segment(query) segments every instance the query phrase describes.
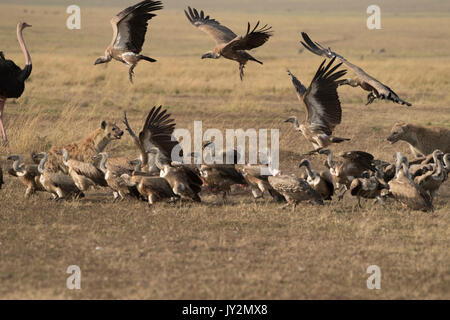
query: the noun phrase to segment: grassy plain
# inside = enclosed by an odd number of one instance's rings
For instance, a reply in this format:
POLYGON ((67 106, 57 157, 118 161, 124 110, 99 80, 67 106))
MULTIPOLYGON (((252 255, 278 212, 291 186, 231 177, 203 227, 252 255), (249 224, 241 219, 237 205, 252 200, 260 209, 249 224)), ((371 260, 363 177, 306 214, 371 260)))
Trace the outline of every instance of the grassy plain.
MULTIPOLYGON (((189 24, 182 11, 183 6, 173 1, 151 21, 144 52, 159 61, 153 64, 141 63, 136 69, 135 85, 129 85, 126 68, 118 63, 94 67, 93 63, 111 41, 109 18, 130 3, 114 1, 115 7, 82 6, 82 30, 67 30, 65 7, 50 1, 21 1, 15 5, 0 4, 0 50, 21 66, 24 62, 15 35, 15 25, 20 18, 33 25, 24 35, 33 59, 33 72, 22 98, 7 103, 5 114, 11 149, 0 147, 0 164, 4 169, 10 165, 4 160, 9 152, 27 155, 32 151, 46 151, 51 145, 71 142, 84 136, 106 119, 120 121, 125 110, 133 127, 139 129, 151 106, 161 104, 168 107, 180 128, 193 129, 193 120, 203 120, 203 128, 280 128, 281 170, 297 173, 298 156, 312 147, 282 120, 291 115, 304 116, 285 69, 289 68, 304 83, 308 85, 322 59, 299 49, 300 31, 306 31, 316 40, 328 45, 387 84, 414 106, 408 108, 381 101, 364 107, 366 93, 354 88, 340 88, 344 119, 335 134, 353 139, 348 143, 339 145, 334 150, 365 150, 382 159, 391 161, 396 150, 411 155, 405 143, 389 145, 385 139, 394 123, 399 120, 425 125, 450 127, 450 15, 447 2, 441 1, 399 1, 380 1, 382 12, 382 30, 366 29, 365 1, 344 1, 339 7, 333 1, 281 1, 275 6, 269 1, 229 1, 220 4, 194 0, 185 5, 201 6, 209 14, 238 33, 245 32, 247 21, 272 24, 276 35, 253 54, 265 65, 247 64, 244 83, 239 80, 237 64, 224 60, 200 60, 201 55, 212 48, 213 41, 189 24)), ((159 204, 150 212, 144 203, 129 201, 113 205, 108 191, 88 193, 87 198, 76 202, 54 203, 44 193, 29 200, 23 200, 24 187, 8 175, 0 195, 0 298, 40 298, 253 299, 342 299, 349 298, 372 299, 450 299, 449 210, 449 183, 441 189, 433 214, 407 211, 391 201, 385 210, 369 202, 360 210, 355 208, 356 201, 348 196, 342 202, 333 201, 321 209, 305 203, 295 211, 280 211, 277 204, 263 201, 255 205, 250 195, 235 195, 226 206, 216 204, 214 197, 203 195, 204 203, 179 205, 159 204), (82 291, 66 290, 67 266, 76 264, 82 269, 82 291), (368 290, 366 268, 374 264, 380 266, 382 273, 382 290, 368 290)), ((130 138, 126 137, 106 149, 111 155, 137 155, 130 138)), ((312 162, 316 168, 321 168, 322 159, 315 157, 312 162)))

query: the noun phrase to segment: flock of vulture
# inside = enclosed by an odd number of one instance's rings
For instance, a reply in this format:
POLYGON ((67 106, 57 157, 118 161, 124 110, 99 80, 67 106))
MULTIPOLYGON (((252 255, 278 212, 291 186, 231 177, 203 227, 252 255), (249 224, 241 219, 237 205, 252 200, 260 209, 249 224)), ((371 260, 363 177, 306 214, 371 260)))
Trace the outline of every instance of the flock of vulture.
MULTIPOLYGON (((26 187, 26 197, 38 191, 50 193, 55 200, 83 197, 90 188, 111 188, 115 201, 130 197, 147 201, 151 205, 158 201, 201 201, 199 194, 206 189, 216 195, 222 195, 224 202, 233 185, 252 192, 255 201, 268 193, 276 202, 283 202, 294 209, 299 202, 306 201, 321 204, 335 196, 340 200, 348 190, 357 199, 360 207, 360 198, 374 199, 384 206, 387 198, 393 198, 412 210, 433 211, 432 202, 439 188, 447 178, 450 170, 450 154, 437 150, 426 157, 409 162, 407 158, 398 152, 396 164, 377 159, 365 151, 353 151, 341 153, 338 160, 328 147, 335 143, 341 143, 351 139, 333 136, 333 130, 341 121, 342 112, 337 90, 340 85, 348 85, 368 91, 367 105, 378 99, 385 99, 407 106, 412 105, 403 100, 391 89, 340 55, 312 40, 306 33, 302 33, 302 45, 311 52, 325 58, 318 68, 309 86, 305 86, 287 69, 299 99, 306 106, 306 119, 301 124, 295 115, 287 119, 315 148, 306 155, 318 154, 326 156, 325 166, 329 169, 320 172, 313 169, 307 158, 301 161, 298 167, 305 167, 306 171, 302 176, 289 175, 272 168, 270 156, 259 164, 246 164, 241 161, 242 156, 235 150, 217 150, 213 141, 204 144, 202 155, 191 154, 194 160, 203 155, 206 164, 186 164, 173 162, 171 158, 175 147, 182 154, 180 144, 172 139, 176 123, 162 106, 151 109, 139 134, 134 133, 125 115, 123 123, 139 151, 139 157, 133 160, 123 157, 110 157, 104 150, 111 141, 121 138, 124 132, 114 124, 103 121, 99 129, 81 141, 60 147, 53 147, 50 151, 31 155, 33 163, 25 164, 20 155, 11 155, 7 158, 13 163, 8 172, 19 179, 26 187), (340 68, 344 64, 355 76, 347 79, 342 78, 348 71, 340 68)), ((157 60, 141 54, 149 20, 156 16, 153 12, 162 9, 161 1, 145 0, 124 10, 112 18, 113 38, 104 55, 96 60, 95 64, 107 63, 114 59, 123 63, 129 67, 129 80, 133 82, 133 70, 141 59, 152 63, 157 60)), ((202 58, 217 59, 221 57, 239 62, 240 79, 243 79, 245 65, 249 61, 261 63, 247 51, 262 46, 272 35, 271 26, 257 24, 252 28, 249 22, 245 35, 239 36, 216 20, 195 9, 188 8, 184 13, 191 24, 210 35, 216 41, 215 49, 204 54, 202 58)), ((4 143, 8 143, 3 121, 3 112, 6 99, 20 97, 24 90, 24 84, 32 69, 31 58, 22 36, 23 29, 31 26, 25 23, 19 23, 17 29, 18 40, 26 58, 26 67, 21 69, 0 51, 0 130, 4 143)), ((0 167, 0 189, 3 183, 3 175, 0 167)))

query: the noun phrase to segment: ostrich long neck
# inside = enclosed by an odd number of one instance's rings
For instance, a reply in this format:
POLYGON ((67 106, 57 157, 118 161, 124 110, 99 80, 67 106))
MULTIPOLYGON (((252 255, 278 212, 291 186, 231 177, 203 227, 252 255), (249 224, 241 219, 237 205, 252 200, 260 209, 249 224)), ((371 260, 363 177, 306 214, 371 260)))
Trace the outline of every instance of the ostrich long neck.
POLYGON ((23 81, 27 79, 31 73, 32 64, 31 57, 28 51, 23 38, 23 26, 22 28, 20 24, 17 27, 17 37, 21 48, 26 60, 26 65, 22 72, 23 81))
POLYGON ((25 53, 24 54, 26 61, 26 65, 30 65, 32 64, 31 57, 28 51, 23 38, 23 27, 22 29, 20 25, 18 25, 17 30, 17 37, 23 53, 25 53))

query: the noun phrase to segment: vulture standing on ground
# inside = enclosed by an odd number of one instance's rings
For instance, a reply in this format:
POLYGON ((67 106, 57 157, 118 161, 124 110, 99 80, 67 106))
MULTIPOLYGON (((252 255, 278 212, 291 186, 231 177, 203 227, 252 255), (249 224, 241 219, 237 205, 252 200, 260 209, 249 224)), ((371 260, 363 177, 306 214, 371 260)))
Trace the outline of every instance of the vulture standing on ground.
POLYGON ((322 198, 325 200, 331 200, 334 193, 334 188, 333 179, 329 171, 322 171, 319 173, 312 169, 309 160, 305 159, 300 162, 299 167, 305 166, 307 174, 306 180, 314 190, 321 194, 322 198))
POLYGON ((47 192, 51 193, 55 200, 66 199, 70 197, 75 198, 80 198, 84 197, 84 193, 77 187, 70 176, 60 172, 52 172, 45 168, 45 165, 48 160, 48 154, 44 152, 37 155, 42 158, 38 166, 38 170, 40 174, 40 178, 39 180, 41 184, 47 192))
POLYGON ((333 153, 330 149, 320 150, 319 153, 327 155, 326 165, 327 165, 333 178, 336 188, 339 193, 337 194, 339 199, 342 199, 346 190, 348 190, 352 181, 356 178, 362 177, 363 172, 367 171, 376 172, 376 168, 374 165, 374 156, 364 151, 351 151, 340 153, 340 157, 344 160, 340 162, 334 162, 333 153))
POLYGON ((371 176, 368 171, 364 171, 360 178, 353 179, 349 187, 351 195, 357 197, 358 205, 361 209, 360 198, 375 199, 383 206, 385 205, 384 196, 388 191, 389 187, 385 181, 381 178, 382 172, 377 170, 376 176, 371 176))
POLYGON ((131 176, 124 174, 121 178, 125 180, 129 187, 135 187, 138 191, 148 202, 148 206, 151 207, 155 202, 160 201, 164 199, 168 199, 172 200, 178 198, 173 192, 170 185, 165 179, 158 176, 153 176, 141 175, 141 172, 137 173, 133 173, 131 176))
POLYGON ((302 32, 302 36, 305 42, 301 41, 303 46, 314 54, 328 58, 337 58, 355 73, 355 77, 339 81, 339 85, 349 85, 353 87, 359 86, 364 90, 369 91, 368 100, 366 104, 367 105, 371 103, 376 99, 387 99, 403 105, 411 106, 411 104, 399 98, 397 94, 391 89, 376 79, 369 75, 362 69, 346 60, 345 58, 334 52, 330 48, 326 49, 317 42, 313 42, 305 32, 302 32))
POLYGON ((445 169, 443 157, 444 157, 444 153, 440 150, 436 149, 432 154, 435 163, 426 165, 424 166, 431 166, 431 170, 426 171, 423 173, 415 177, 412 177, 415 183, 419 185, 425 190, 430 193, 431 199, 433 200, 442 184, 447 178, 447 170, 445 169))
POLYGON ((78 188, 82 191, 87 191, 90 187, 97 186, 101 186, 106 187, 107 183, 103 172, 92 164, 84 162, 69 158, 69 152, 64 148, 56 152, 57 154, 62 155, 62 159, 63 163, 68 169, 68 173, 71 177, 78 188))
POLYGON ((292 211, 294 211, 296 206, 299 202, 308 200, 313 201, 319 205, 323 205, 323 200, 320 194, 313 189, 304 179, 298 178, 293 175, 283 175, 279 172, 275 172, 273 176, 269 176, 268 179, 269 184, 286 199, 287 203, 286 205, 282 206, 282 209, 292 204, 292 211))
POLYGON ((286 201, 285 198, 270 185, 268 179, 270 175, 263 175, 263 170, 268 171, 270 166, 267 164, 247 164, 240 168, 240 171, 244 177, 247 183, 250 187, 255 201, 256 203, 256 199, 264 197, 264 193, 267 191, 275 201, 280 202, 286 201))
POLYGON ((200 175, 211 189, 212 193, 216 195, 222 193, 224 203, 227 195, 231 192, 231 186, 236 184, 241 185, 248 185, 242 173, 236 169, 235 165, 231 164, 203 164, 200 168, 200 175))
POLYGON ((25 197, 28 198, 37 191, 46 191, 40 182, 40 174, 38 170, 38 165, 34 164, 27 165, 22 162, 22 157, 19 155, 12 155, 7 158, 8 161, 13 161, 13 165, 11 170, 9 172, 10 175, 17 177, 26 188, 25 197))
POLYGON ((163 8, 161 1, 146 0, 127 8, 112 18, 111 23, 113 30, 113 36, 111 44, 107 48, 105 52, 105 56, 98 58, 93 65, 110 62, 113 58, 129 66, 129 79, 132 84, 133 82, 134 69, 140 60, 152 62, 156 62, 155 59, 140 54, 144 42, 148 24, 148 20, 155 16, 152 12, 163 8))
POLYGON ((108 153, 102 152, 95 156, 94 155, 94 160, 100 159, 99 168, 104 174, 104 178, 108 186, 112 189, 114 198, 113 202, 120 201, 124 200, 127 195, 129 195, 139 199, 140 195, 137 189, 128 185, 127 181, 122 175, 131 175, 133 171, 130 167, 131 167, 131 162, 124 166, 117 163, 115 164, 107 162, 109 157, 108 153))
POLYGON ((349 140, 348 138, 340 138, 332 136, 332 132, 337 125, 341 123, 342 111, 337 91, 338 83, 338 79, 346 73, 346 70, 334 71, 341 66, 342 62, 331 68, 334 61, 334 57, 324 68, 325 59, 319 67, 308 89, 288 70, 297 93, 298 99, 304 103, 306 107, 306 121, 300 125, 297 117, 293 116, 284 121, 292 123, 295 127, 308 141, 312 143, 315 149, 308 154, 316 152, 333 143, 339 143, 349 140))
POLYGON ((246 50, 250 50, 258 47, 264 44, 272 35, 271 27, 265 25, 258 30, 259 21, 252 30, 249 22, 248 25, 246 36, 238 36, 227 27, 222 25, 217 21, 206 16, 202 10, 199 12, 195 9, 188 7, 188 11, 185 10, 186 17, 192 24, 208 34, 215 40, 216 46, 213 50, 206 53, 202 56, 202 59, 206 58, 217 59, 222 56, 225 58, 239 62, 240 78, 242 81, 244 73, 243 70, 248 60, 254 61, 260 64, 264 64, 250 55, 246 50))
POLYGON ((397 153, 396 172, 395 178, 389 182, 389 186, 390 194, 405 207, 415 210, 430 211, 434 211, 430 195, 420 186, 413 181, 408 170, 409 164, 407 158, 403 156, 400 152, 397 153))
POLYGON ((172 162, 172 153, 178 151, 179 156, 182 156, 182 150, 180 145, 172 136, 176 125, 174 121, 162 106, 154 106, 150 111, 145 122, 143 130, 139 135, 140 143, 144 152, 152 154, 156 165, 160 171, 160 177, 165 178, 170 185, 173 191, 178 197, 192 200, 199 203, 201 200, 199 196, 203 182, 196 171, 196 168, 182 164, 176 164, 172 162))
POLYGON ((17 36, 21 49, 25 56, 26 62, 24 69, 20 69, 13 61, 5 59, 3 52, 0 51, 0 133, 4 143, 7 143, 7 136, 3 120, 4 108, 7 98, 19 98, 23 93, 25 86, 25 80, 30 76, 32 69, 32 64, 30 55, 24 42, 22 32, 26 27, 30 27, 32 26, 24 22, 20 22, 17 26, 17 36))

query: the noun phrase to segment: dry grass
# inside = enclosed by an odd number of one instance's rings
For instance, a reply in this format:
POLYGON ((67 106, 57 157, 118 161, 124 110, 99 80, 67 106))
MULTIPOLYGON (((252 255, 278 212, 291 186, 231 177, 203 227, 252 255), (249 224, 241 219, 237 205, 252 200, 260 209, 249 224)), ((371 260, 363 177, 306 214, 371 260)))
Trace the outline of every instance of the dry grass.
MULTIPOLYGON (((449 88, 450 58, 450 20, 447 11, 437 12, 440 1, 432 1, 423 9, 416 0, 402 12, 401 3, 382 13, 382 30, 370 31, 365 28, 365 6, 359 11, 350 1, 336 14, 329 12, 321 14, 311 1, 305 1, 306 12, 291 1, 282 1, 292 11, 269 10, 266 0, 258 10, 245 1, 243 12, 230 14, 238 7, 235 0, 225 7, 217 7, 194 0, 191 5, 202 3, 211 15, 238 32, 244 32, 246 21, 260 20, 274 26, 275 37, 254 53, 265 65, 247 64, 245 82, 239 82, 237 65, 229 61, 201 61, 200 56, 214 44, 203 34, 189 25, 179 5, 171 2, 151 24, 150 40, 143 51, 159 61, 153 64, 141 63, 136 69, 135 85, 129 86, 126 67, 114 62, 106 67, 91 65, 110 41, 109 18, 118 8, 82 7, 82 30, 70 31, 65 28, 65 8, 48 6, 28 7, 0 5, 0 42, 6 55, 22 65, 23 61, 14 33, 15 22, 21 18, 34 25, 24 33, 33 59, 33 73, 23 96, 16 101, 9 101, 6 107, 6 123, 11 141, 10 150, 0 149, 0 164, 6 168, 5 156, 8 152, 25 154, 79 139, 98 126, 103 119, 121 120, 123 111, 128 111, 131 124, 138 129, 151 105, 162 104, 167 106, 181 128, 192 129, 194 120, 203 120, 203 128, 280 128, 281 169, 297 172, 298 155, 312 148, 282 121, 290 114, 304 115, 285 70, 286 66, 307 85, 322 59, 305 52, 299 54, 299 31, 306 31, 387 83, 414 106, 410 109, 381 101, 364 108, 365 93, 348 87, 340 90, 343 107, 343 123, 337 128, 336 135, 353 138, 351 142, 337 146, 336 150, 365 150, 384 160, 391 160, 395 151, 410 152, 405 144, 388 145, 385 140, 393 124, 399 120, 450 127, 450 92, 449 88)), ((113 205, 107 192, 92 192, 82 201, 54 204, 43 194, 27 201, 22 199, 23 187, 15 180, 6 175, 6 185, 0 193, 0 298, 250 298, 330 298, 334 299, 351 298, 450 298, 448 184, 441 189, 434 215, 407 211, 391 201, 386 210, 368 202, 362 210, 354 210, 355 200, 350 198, 318 208, 305 204, 294 212, 277 210, 277 204, 261 202, 255 207, 249 195, 236 195, 227 206, 216 205, 213 197, 204 194, 202 205, 190 204, 180 205, 159 204, 150 212, 143 203, 127 202, 113 205), (75 292, 65 289, 66 267, 73 263, 82 268, 82 291, 75 292), (380 265, 382 272, 382 290, 371 291, 366 288, 366 268, 372 264, 380 265)), ((125 138, 107 148, 112 155, 137 154, 130 139, 125 138)), ((315 158, 313 163, 318 168, 322 159, 315 158)), ((382 10, 390 5, 383 1, 382 10)))

